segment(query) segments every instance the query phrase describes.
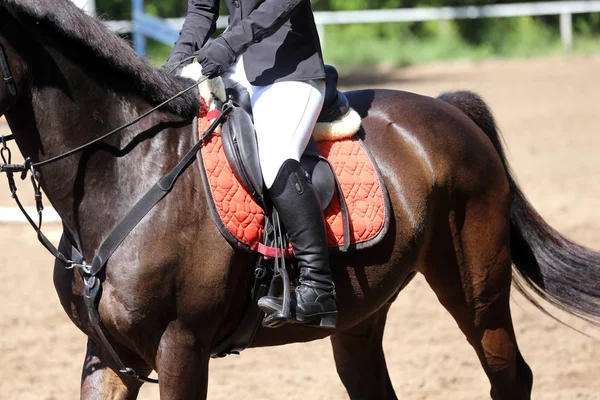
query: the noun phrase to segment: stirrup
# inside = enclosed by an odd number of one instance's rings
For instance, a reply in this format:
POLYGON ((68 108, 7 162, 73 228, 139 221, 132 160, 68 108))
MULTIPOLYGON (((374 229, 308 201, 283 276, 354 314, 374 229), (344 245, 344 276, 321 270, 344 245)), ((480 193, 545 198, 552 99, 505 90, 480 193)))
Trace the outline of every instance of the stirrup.
POLYGON ((282 312, 276 312, 274 313, 268 314, 263 318, 262 323, 263 326, 269 328, 277 328, 282 326, 289 322, 294 321, 291 319, 291 315, 287 315, 282 312))
POLYGON ((275 239, 275 246, 280 252, 279 256, 275 256, 274 273, 267 297, 275 297, 275 284, 278 279, 281 279, 283 288, 282 305, 281 310, 266 314, 262 322, 262 326, 270 328, 276 328, 294 320, 291 311, 291 296, 289 275, 285 263, 285 249, 287 242, 282 233, 280 220, 277 211, 273 209, 272 219, 273 221, 273 232, 275 239))
MULTIPOLYGON (((263 320, 263 326, 271 328, 279 327, 286 323, 290 322, 294 323, 295 322, 308 326, 334 329, 337 324, 337 320, 338 310, 334 311, 309 315, 305 315, 293 312, 293 318, 288 318, 283 311, 274 308, 269 312, 261 308, 266 314, 263 320)), ((292 299, 292 305, 294 305, 294 299, 292 299)), ((280 298, 274 298, 281 300, 280 298)))

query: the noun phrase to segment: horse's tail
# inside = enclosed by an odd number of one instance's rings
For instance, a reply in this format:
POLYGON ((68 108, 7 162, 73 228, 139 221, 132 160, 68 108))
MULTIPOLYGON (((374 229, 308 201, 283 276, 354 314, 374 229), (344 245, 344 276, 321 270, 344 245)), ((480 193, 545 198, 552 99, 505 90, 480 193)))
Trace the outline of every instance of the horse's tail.
POLYGON ((515 181, 505 156, 501 137, 494 118, 486 103, 477 94, 466 91, 443 93, 438 99, 457 107, 473 120, 491 140, 503 163, 509 181, 511 197, 510 234, 511 257, 517 273, 516 287, 522 293, 539 308, 546 311, 527 288, 561 309, 594 323, 600 322, 600 253, 589 250, 567 239, 547 224, 528 201, 515 181))

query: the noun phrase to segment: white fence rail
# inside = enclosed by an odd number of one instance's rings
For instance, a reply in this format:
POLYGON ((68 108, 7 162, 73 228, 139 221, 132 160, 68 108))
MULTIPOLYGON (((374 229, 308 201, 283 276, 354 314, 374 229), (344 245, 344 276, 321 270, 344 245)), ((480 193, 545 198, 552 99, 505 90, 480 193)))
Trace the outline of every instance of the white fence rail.
MULTIPOLYGON (((5 223, 27 223, 27 220, 19 209, 15 207, 0 207, 0 222, 5 223)), ((55 223, 61 222, 61 218, 53 208, 48 207, 44 209, 44 224, 55 223)), ((34 221, 37 221, 37 212, 35 207, 25 207, 25 210, 34 221)))
MULTIPOLYGON (((528 16, 560 15, 560 29, 563 45, 569 51, 572 47, 573 42, 572 25, 572 14, 600 12, 600 0, 590 0, 588 1, 571 1, 501 4, 482 6, 475 6, 428 8, 415 8, 372 10, 315 12, 315 21, 319 27, 336 24, 373 23, 404 22, 418 22, 436 20, 473 19, 484 18, 496 18, 528 16)), ((132 25, 130 21, 107 21, 107 25, 116 32, 123 33, 131 33, 132 25)), ((166 24, 176 29, 180 29, 183 24, 184 18, 165 19, 166 24)), ((217 26, 224 29, 227 25, 227 17, 221 16, 218 21, 217 26)), ((82 2, 89 2, 94 0, 78 0, 82 2)))
POLYGON ((556 2, 519 3, 478 6, 423 8, 377 10, 343 11, 321 12, 315 13, 315 21, 319 24, 379 23, 388 22, 408 22, 438 20, 469 19, 550 15, 587 13, 600 11, 600 1, 561 1, 556 2))

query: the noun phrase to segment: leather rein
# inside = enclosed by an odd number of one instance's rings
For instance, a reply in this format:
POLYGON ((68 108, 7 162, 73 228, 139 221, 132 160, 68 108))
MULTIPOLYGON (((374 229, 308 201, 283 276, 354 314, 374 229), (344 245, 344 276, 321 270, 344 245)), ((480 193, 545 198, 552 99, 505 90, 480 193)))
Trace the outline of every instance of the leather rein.
MULTIPOLYGON (((98 301, 102 283, 99 276, 103 271, 108 260, 128 235, 150 210, 171 191, 176 181, 192 162, 205 141, 226 118, 232 109, 231 102, 225 103, 219 115, 202 135, 198 141, 173 169, 159 179, 156 183, 131 209, 100 246, 93 259, 91 265, 87 263, 82 255, 65 233, 62 238, 58 250, 41 231, 43 206, 40 181, 41 175, 38 168, 55 162, 82 151, 115 134, 135 124, 187 92, 197 87, 208 78, 204 77, 197 82, 129 122, 79 147, 37 163, 32 162, 30 158, 26 158, 24 164, 11 164, 11 152, 5 143, 14 139, 14 135, 1 136, 0 158, 3 162, 0 166, 0 173, 6 174, 11 195, 18 207, 37 234, 38 240, 50 253, 68 269, 78 270, 84 285, 83 296, 89 319, 98 338, 109 352, 118 366, 120 372, 143 382, 158 383, 158 380, 138 374, 134 369, 126 366, 113 348, 101 328, 98 310, 98 301), (25 180, 30 172, 33 187, 37 213, 39 218, 37 225, 25 210, 18 196, 14 173, 20 174, 21 179, 25 180)), ((17 96, 17 87, 9 66, 4 48, 0 45, 0 68, 10 101, 9 109, 15 104, 17 96)))

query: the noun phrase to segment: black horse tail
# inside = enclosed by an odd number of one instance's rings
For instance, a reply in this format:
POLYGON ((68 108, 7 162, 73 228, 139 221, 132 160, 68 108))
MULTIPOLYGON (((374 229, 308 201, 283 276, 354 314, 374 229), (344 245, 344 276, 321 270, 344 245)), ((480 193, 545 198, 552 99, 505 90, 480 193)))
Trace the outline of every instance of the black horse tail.
POLYGON ((497 128, 495 120, 488 106, 477 94, 465 91, 440 94, 439 99, 457 107, 473 120, 489 138, 499 155, 505 168, 509 182, 511 195, 510 236, 511 256, 516 274, 514 281, 518 290, 544 312, 549 313, 536 299, 528 288, 541 297, 559 308, 595 324, 600 323, 600 254, 572 242, 548 225, 528 201, 514 179, 507 161, 502 144, 502 138, 497 128))

